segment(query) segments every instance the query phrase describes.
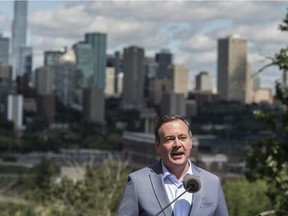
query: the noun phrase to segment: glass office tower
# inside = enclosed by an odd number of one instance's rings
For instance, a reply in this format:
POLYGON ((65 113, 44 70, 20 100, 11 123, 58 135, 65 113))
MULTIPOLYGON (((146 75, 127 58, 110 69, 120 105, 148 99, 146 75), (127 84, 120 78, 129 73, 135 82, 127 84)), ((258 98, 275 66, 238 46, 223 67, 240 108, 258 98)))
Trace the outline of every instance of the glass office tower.
POLYGON ((20 59, 22 55, 20 53, 22 48, 26 46, 27 36, 27 10, 28 2, 25 0, 22 1, 15 1, 14 4, 14 17, 12 25, 12 37, 11 58, 11 62, 13 69, 12 75, 12 79, 15 80, 17 75, 21 75, 20 63, 20 59))

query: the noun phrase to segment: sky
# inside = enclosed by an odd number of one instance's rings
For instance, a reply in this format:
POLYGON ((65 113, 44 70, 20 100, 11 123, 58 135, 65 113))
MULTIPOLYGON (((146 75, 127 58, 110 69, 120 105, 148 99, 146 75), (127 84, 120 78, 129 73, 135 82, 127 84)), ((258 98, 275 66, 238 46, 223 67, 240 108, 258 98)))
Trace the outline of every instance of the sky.
MULTIPOLYGON (((265 65, 270 63, 269 57, 273 57, 279 49, 287 46, 288 33, 281 32, 278 28, 288 11, 288 1, 243 1, 222 1, 212 0, 208 1, 168 0, 164 1, 148 0, 144 1, 136 0, 127 1, 123 0, 109 1, 105 0, 99 1, 53 1, 36 0, 28 2, 28 45, 33 47, 33 64, 35 68, 43 65, 43 52, 49 50, 61 50, 65 47, 69 48, 74 44, 83 40, 86 32, 101 32, 107 34, 107 40, 108 54, 112 54, 116 51, 123 52, 124 48, 133 45, 145 48, 145 56, 154 57, 156 53, 163 49, 169 49, 173 56, 173 64, 186 64, 189 68, 189 86, 193 87, 196 75, 201 71, 206 71, 211 74, 214 87, 216 87, 217 75, 217 39, 236 34, 247 39, 248 43, 248 60, 252 65, 254 74, 265 65)), ((0 32, 7 37, 11 37, 11 26, 13 18, 14 1, 0 1, 0 32)), ((275 66, 267 69, 260 73, 261 87, 274 89, 275 81, 280 80, 283 74, 275 66)))

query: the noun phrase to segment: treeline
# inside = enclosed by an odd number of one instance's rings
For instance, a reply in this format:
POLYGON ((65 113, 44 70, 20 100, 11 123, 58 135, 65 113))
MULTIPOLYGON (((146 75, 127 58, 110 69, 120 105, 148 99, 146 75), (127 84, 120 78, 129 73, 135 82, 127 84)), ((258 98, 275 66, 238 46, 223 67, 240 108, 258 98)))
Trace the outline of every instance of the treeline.
MULTIPOLYGON (((127 167, 123 162, 113 159, 106 160, 102 165, 87 167, 84 179, 77 181, 73 181, 66 177, 57 180, 55 177, 59 176, 59 168, 51 161, 44 159, 26 175, 19 178, 18 183, 5 194, 5 198, 0 199, 0 216, 82 216, 88 216, 92 215, 103 216, 112 216, 117 215, 117 210, 127 179, 128 175, 132 170, 127 167)), ((263 180, 250 183, 243 177, 242 179, 225 181, 223 187, 227 202, 230 216, 239 216, 256 215, 264 211, 271 209, 272 205, 266 194, 268 187, 263 180)))
POLYGON ((83 180, 74 181, 65 176, 58 180, 55 177, 59 176, 59 168, 51 161, 44 159, 26 175, 19 178, 18 183, 5 194, 5 198, 0 199, 0 216, 61 216, 68 215, 83 216, 94 215, 101 216, 116 215, 118 206, 128 175, 131 171, 123 162, 116 160, 106 160, 102 165, 96 166, 90 166, 86 167, 86 173, 83 180), (8 196, 12 194, 14 196, 8 196))

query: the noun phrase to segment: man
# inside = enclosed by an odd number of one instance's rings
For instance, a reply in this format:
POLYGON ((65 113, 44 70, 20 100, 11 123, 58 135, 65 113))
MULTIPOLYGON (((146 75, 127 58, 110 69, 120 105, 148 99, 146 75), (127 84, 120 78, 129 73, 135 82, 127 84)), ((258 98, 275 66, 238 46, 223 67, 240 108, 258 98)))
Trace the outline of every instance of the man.
POLYGON ((192 136, 188 122, 182 117, 178 115, 166 115, 159 119, 155 128, 155 146, 161 160, 149 168, 147 167, 129 174, 128 180, 118 211, 118 216, 129 216, 146 215, 153 216, 157 215, 166 216, 228 216, 228 212, 222 188, 218 177, 192 164, 189 159, 192 146, 192 136), (195 193, 185 193, 174 202, 177 197, 185 191, 182 181, 185 176, 192 174, 198 176, 202 185, 199 191, 195 193), (172 203, 168 208, 169 203, 172 203))

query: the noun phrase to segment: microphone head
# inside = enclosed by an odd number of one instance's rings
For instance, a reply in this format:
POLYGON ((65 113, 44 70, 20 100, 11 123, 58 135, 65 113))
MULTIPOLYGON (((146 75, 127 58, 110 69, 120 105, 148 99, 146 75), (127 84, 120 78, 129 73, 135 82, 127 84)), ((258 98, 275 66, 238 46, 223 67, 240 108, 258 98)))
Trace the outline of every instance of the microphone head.
POLYGON ((201 188, 201 182, 198 176, 192 175, 189 175, 185 176, 183 180, 183 184, 184 188, 187 192, 194 193, 198 192, 201 188))

